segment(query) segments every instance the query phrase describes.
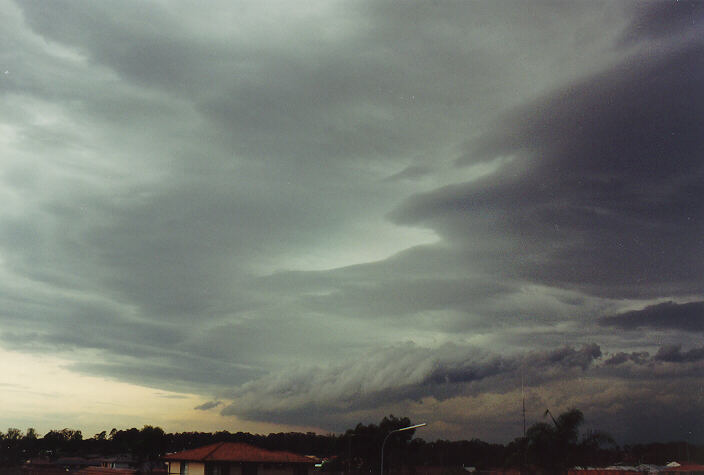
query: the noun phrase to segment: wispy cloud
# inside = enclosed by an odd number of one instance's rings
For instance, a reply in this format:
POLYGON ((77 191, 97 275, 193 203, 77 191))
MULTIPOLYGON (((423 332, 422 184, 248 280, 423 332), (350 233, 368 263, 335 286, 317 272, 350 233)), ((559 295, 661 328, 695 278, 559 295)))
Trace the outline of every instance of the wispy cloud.
POLYGON ((214 408, 219 406, 223 404, 221 401, 209 401, 195 407, 194 409, 197 410, 206 411, 214 408))

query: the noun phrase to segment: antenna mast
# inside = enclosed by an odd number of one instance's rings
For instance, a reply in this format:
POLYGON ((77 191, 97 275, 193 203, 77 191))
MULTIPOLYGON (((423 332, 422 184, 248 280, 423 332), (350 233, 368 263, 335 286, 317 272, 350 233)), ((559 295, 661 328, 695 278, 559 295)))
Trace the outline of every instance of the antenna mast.
POLYGON ((525 402, 524 383, 524 379, 522 374, 522 384, 521 388, 522 392, 522 407, 523 427, 523 436, 525 439, 526 435, 526 427, 525 406, 525 402))

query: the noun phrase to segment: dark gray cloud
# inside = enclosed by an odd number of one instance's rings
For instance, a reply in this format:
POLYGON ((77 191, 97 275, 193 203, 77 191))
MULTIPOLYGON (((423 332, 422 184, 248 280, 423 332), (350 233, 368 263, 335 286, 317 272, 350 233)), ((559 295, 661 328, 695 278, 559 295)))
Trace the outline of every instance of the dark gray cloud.
MULTIPOLYGON (((199 395, 228 405, 222 410, 257 420, 312 424, 339 429, 389 412, 431 415, 458 438, 468 436, 466 427, 502 428, 501 437, 511 437, 509 417, 492 409, 511 399, 521 372, 532 389, 547 388, 535 404, 567 400, 579 381, 599 380, 576 392, 591 396, 579 401, 604 420, 638 381, 674 387, 701 371, 696 336, 678 330, 696 330, 689 303, 651 309, 652 302, 699 302, 702 289, 702 204, 701 41, 696 34, 701 7, 686 3, 422 2, 387 3, 223 4, 132 2, 0 2, 5 25, 0 34, 0 142, 3 148, 0 178, 0 345, 8 350, 57 354, 74 371, 199 395), (471 417, 461 408, 466 398, 481 404, 471 417), (623 332, 638 327, 659 332, 623 332)), ((686 403, 687 393, 678 393, 662 410, 686 403)), ((642 398, 668 399, 650 385, 642 398)))
POLYGON ((205 411, 219 406, 223 403, 220 401, 209 401, 207 402, 202 404, 195 407, 194 409, 199 410, 205 411))
POLYGON ((309 367, 293 368, 289 367, 280 372, 269 374, 241 386, 227 395, 233 401, 221 411, 226 415, 231 414, 256 420, 276 420, 280 418, 297 423, 324 418, 318 422, 330 424, 338 412, 375 408, 389 403, 432 396, 441 400, 466 392, 465 384, 491 379, 491 387, 500 388, 503 380, 510 380, 513 386, 522 373, 535 382, 556 379, 574 371, 584 372, 602 355, 598 345, 590 344, 578 349, 567 346, 553 350, 532 352, 528 354, 503 356, 490 354, 471 347, 449 345, 433 350, 410 344, 373 352, 363 359, 341 365, 322 368, 309 367))
POLYGON ((701 34, 701 26, 704 22, 704 7, 701 2, 694 0, 678 0, 676 1, 664 1, 641 3, 636 10, 633 21, 624 32, 624 42, 630 43, 642 40, 649 40, 677 36, 684 36, 689 32, 701 34))
POLYGON ((600 325, 616 327, 628 330, 633 330, 639 328, 672 329, 693 332, 704 332, 704 301, 691 302, 682 304, 669 301, 649 306, 642 309, 625 312, 616 315, 604 317, 599 320, 600 325))
MULTIPOLYGON (((637 398, 639 407, 650 407, 649 398, 660 397, 661 401, 653 406, 662 412, 656 419, 670 415, 679 421, 684 421, 679 403, 696 407, 701 406, 701 398, 697 399, 697 382, 702 370, 701 348, 683 352, 678 348, 663 347, 652 357, 646 352, 603 354, 598 344, 588 344, 578 348, 566 346, 548 350, 501 356, 462 345, 448 345, 434 350, 408 345, 375 351, 366 357, 339 366, 319 367, 289 367, 279 372, 266 375, 224 395, 229 402, 222 410, 222 414, 257 420, 275 420, 298 424, 308 421, 342 430, 357 417, 380 418, 388 407, 403 407, 423 418, 426 410, 440 413, 468 397, 476 405, 489 393, 494 399, 520 398, 521 381, 525 384, 527 401, 534 418, 546 408, 578 406, 586 411, 591 424, 607 429, 621 439, 647 441, 682 433, 679 427, 665 424, 647 436, 623 429, 638 415, 631 411, 613 412, 613 408, 627 404, 630 399, 637 398), (671 392, 677 384, 683 388, 682 392, 671 392), (629 360, 632 366, 623 366, 629 360)), ((499 404, 482 415, 473 411, 471 416, 450 412, 467 423, 486 418, 488 423, 503 425, 506 405, 499 404)), ((490 431, 489 439, 498 436, 490 431)))
POLYGON ((611 415, 604 415, 602 426, 621 440, 629 440, 642 443, 658 440, 674 441, 679 440, 702 440, 704 436, 701 429, 704 423, 704 418, 701 413, 700 404, 690 404, 687 399, 680 405, 657 402, 657 395, 667 396, 677 391, 688 394, 696 393, 698 389, 691 381, 674 386, 662 387, 652 392, 646 401, 623 398, 624 410, 615 417, 611 415))
POLYGON ((391 215, 395 223, 428 226, 467 249, 473 264, 500 274, 514 274, 550 285, 579 288, 592 294, 606 296, 657 296, 664 292, 687 294, 702 292, 702 215, 702 174, 703 126, 699 112, 704 109, 704 96, 696 85, 704 78, 704 51, 699 44, 686 46, 659 57, 639 57, 606 72, 574 84, 524 108, 486 134, 462 160, 463 164, 512 156, 497 173, 479 181, 445 187, 410 199, 391 215))
POLYGON ((682 351, 681 345, 669 345, 660 348, 654 356, 654 359, 659 361, 674 362, 695 362, 704 360, 704 347, 694 348, 687 351, 682 351))

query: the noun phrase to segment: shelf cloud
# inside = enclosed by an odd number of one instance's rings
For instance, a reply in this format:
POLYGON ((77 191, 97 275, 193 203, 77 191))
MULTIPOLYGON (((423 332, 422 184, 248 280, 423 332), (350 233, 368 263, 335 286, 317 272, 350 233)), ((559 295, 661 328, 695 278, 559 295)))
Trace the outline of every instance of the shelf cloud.
MULTIPOLYGON (((201 430, 204 419, 223 428, 340 430, 393 413, 428 422, 427 437, 473 438, 505 442, 518 435, 514 407, 524 380, 530 420, 573 406, 627 443, 647 437, 682 439, 704 413, 696 376, 701 377, 704 275, 704 120, 704 11, 701 2, 377 2, 217 2, 206 7, 197 2, 0 1, 5 26, 0 33, 0 199, 0 350, 20 361, 49 360, 81 384, 119 385, 182 396, 180 414, 157 414, 172 430, 201 430), (636 420, 643 412, 659 414, 650 422, 636 420)), ((141 424, 133 399, 125 398, 110 419, 112 426, 141 424)), ((25 428, 28 395, 4 402, 15 425, 25 428)), ((50 414, 66 428, 75 408, 50 414)), ((51 385, 41 394, 60 393, 68 386, 51 385)), ((21 385, 10 372, 0 384, 21 385)))

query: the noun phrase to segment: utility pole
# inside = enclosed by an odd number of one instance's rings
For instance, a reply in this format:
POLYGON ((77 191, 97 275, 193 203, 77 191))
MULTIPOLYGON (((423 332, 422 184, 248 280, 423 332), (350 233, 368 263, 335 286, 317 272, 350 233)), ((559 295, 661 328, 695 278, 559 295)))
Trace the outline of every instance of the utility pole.
POLYGON ((522 406, 523 426, 523 436, 525 440, 526 434, 526 426, 525 405, 525 398, 524 387, 524 383, 523 374, 522 376, 522 384, 521 388, 522 394, 522 406))
POLYGON ((526 425, 525 402, 524 381, 524 377, 522 373, 521 385, 522 399, 522 407, 523 429, 523 443, 522 441, 523 446, 522 450, 523 454, 523 467, 525 468, 527 465, 527 450, 526 429, 526 425))

